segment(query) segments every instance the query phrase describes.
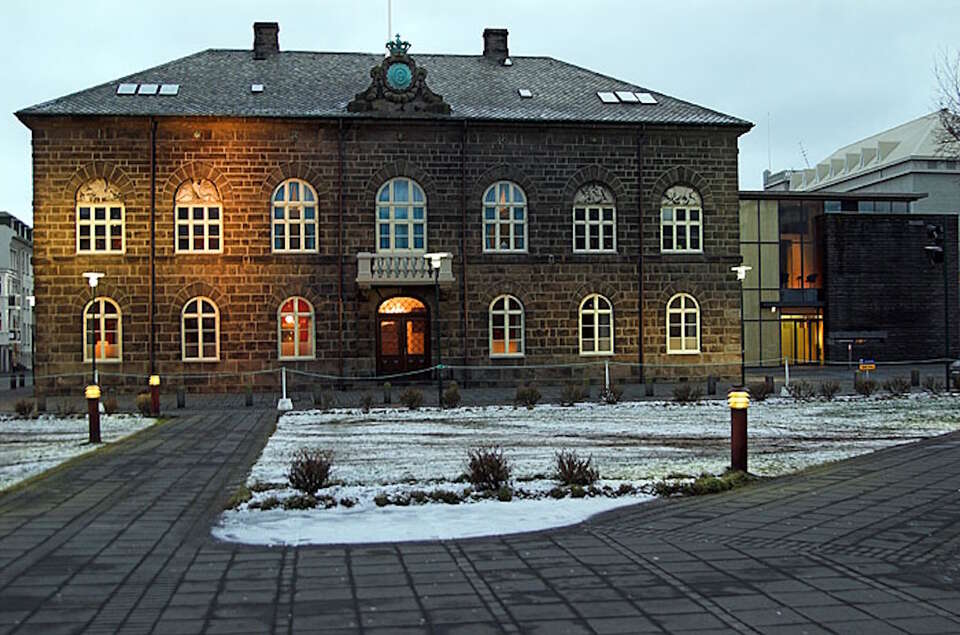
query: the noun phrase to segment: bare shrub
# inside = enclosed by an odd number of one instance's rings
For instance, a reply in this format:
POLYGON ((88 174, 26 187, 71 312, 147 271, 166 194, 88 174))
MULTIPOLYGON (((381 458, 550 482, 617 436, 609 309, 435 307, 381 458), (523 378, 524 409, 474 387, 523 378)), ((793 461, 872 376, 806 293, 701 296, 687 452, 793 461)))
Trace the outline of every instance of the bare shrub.
POLYGON ((893 396, 900 396, 909 393, 911 389, 911 387, 909 379, 898 377, 884 381, 883 388, 893 396))
POLYGON ((361 409, 364 413, 368 413, 371 409, 374 402, 374 398, 372 394, 368 393, 364 393, 361 398, 361 409))
POLYGON ((574 384, 567 383, 561 388, 560 402, 562 406, 572 406, 579 402, 584 401, 586 397, 582 388, 574 384))
POLYGON ((818 390, 820 396, 827 401, 832 401, 841 390, 840 384, 834 381, 825 381, 820 383, 818 390))
POLYGON ((102 402, 103 404, 105 414, 114 414, 118 409, 118 400, 113 394, 104 398, 102 402))
POLYGON ((923 389, 927 392, 933 394, 938 394, 944 390, 944 383, 935 377, 933 376, 925 376, 923 382, 923 389))
POLYGON ((451 381, 442 393, 442 400, 444 408, 458 408, 462 402, 462 397, 458 385, 455 381, 451 381))
POLYGON ((514 401, 515 406, 522 406, 532 410, 542 397, 538 389, 532 385, 521 385, 516 390, 514 401))
POLYGON ((673 400, 680 403, 691 403, 699 401, 702 397, 702 389, 697 385, 687 382, 680 382, 673 387, 673 400))
POLYGON ((813 384, 803 380, 799 380, 790 384, 788 387, 789 394, 796 400, 804 401, 813 399, 816 395, 817 391, 813 384))
POLYGON ((16 402, 15 407, 17 414, 22 417, 26 417, 30 416, 33 411, 34 406, 33 402, 27 399, 21 399, 16 402))
POLYGON ((468 451, 467 473, 469 482, 479 490, 488 491, 497 491, 509 482, 511 471, 508 461, 504 455, 501 447, 495 447, 481 446, 468 451))
POLYGON ((148 416, 152 414, 152 399, 150 393, 141 393, 136 396, 135 403, 138 412, 143 415, 148 416))
POLYGON ((856 378, 854 385, 855 391, 859 394, 865 396, 869 396, 875 393, 877 389, 877 383, 875 380, 864 378, 856 378))
POLYGON ((765 382, 754 382, 749 385, 747 389, 752 399, 759 402, 765 400, 771 393, 770 386, 765 382))
POLYGON ((604 403, 612 405, 618 403, 621 399, 623 394, 623 390, 622 388, 611 383, 609 387, 600 391, 600 401, 604 403))
POLYGON ((329 450, 313 450, 303 447, 295 456, 291 463, 290 469, 288 473, 288 481, 293 488, 311 496, 328 483, 333 464, 333 452, 329 450))
POLYGON ((600 477, 599 471, 593 464, 591 455, 583 459, 574 451, 562 450, 556 454, 556 466, 555 479, 565 485, 571 485, 588 486, 594 484, 600 477))
POLYGON ((423 394, 421 391, 411 387, 406 389, 399 397, 401 403, 410 410, 418 410, 422 404, 424 399, 423 394))

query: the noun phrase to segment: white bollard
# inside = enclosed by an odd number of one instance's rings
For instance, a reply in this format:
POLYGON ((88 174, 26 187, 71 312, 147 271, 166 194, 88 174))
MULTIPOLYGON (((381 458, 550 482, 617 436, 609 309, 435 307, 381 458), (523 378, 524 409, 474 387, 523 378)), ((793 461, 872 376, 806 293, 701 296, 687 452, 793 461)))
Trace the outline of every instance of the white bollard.
POLYGON ((610 391, 610 371, 609 362, 605 361, 605 391, 608 395, 610 391))
POLYGON ((281 411, 289 411, 293 409, 292 400, 287 397, 286 367, 281 367, 282 396, 278 402, 277 410, 281 411))
POLYGON ((781 390, 781 396, 789 396, 789 386, 790 382, 789 371, 789 359, 785 355, 784 359, 785 371, 785 380, 784 385, 781 390))

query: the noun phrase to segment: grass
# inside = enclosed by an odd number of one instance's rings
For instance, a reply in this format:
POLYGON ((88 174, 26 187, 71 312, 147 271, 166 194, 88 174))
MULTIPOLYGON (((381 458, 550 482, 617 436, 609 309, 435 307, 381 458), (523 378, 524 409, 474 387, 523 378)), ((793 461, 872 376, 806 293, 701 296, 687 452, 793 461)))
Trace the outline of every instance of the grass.
POLYGON ((713 494, 731 490, 748 485, 758 480, 759 478, 741 471, 728 470, 720 475, 704 473, 697 477, 692 481, 684 481, 680 482, 664 479, 652 484, 652 492, 659 497, 682 496, 697 496, 713 494))

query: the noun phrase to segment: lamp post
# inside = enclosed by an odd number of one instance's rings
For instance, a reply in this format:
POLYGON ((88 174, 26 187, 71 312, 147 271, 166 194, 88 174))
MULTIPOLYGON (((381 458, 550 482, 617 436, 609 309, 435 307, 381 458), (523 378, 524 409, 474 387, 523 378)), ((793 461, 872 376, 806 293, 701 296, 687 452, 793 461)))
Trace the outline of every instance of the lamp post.
MULTIPOLYGON (((100 428, 99 403, 101 393, 96 374, 96 364, 97 348, 96 333, 97 325, 93 325, 91 341, 91 383, 85 388, 85 395, 88 405, 89 443, 101 443, 100 428)), ((83 272, 83 277, 87 279, 88 284, 91 289, 91 302, 96 300, 96 288, 100 278, 104 277, 105 273, 93 272, 83 272)), ((87 316, 85 312, 83 316, 84 330, 84 336, 86 337, 87 316)))
POLYGON ((36 381, 35 362, 36 358, 35 351, 35 328, 36 324, 35 313, 35 306, 36 300, 35 295, 30 295, 26 297, 31 311, 30 317, 31 319, 31 383, 33 387, 34 394, 36 397, 36 381))
POLYGON ((747 446, 747 412, 749 405, 749 394, 743 390, 733 390, 728 393, 728 404, 731 410, 731 470, 748 472, 747 446))
POLYGON ((745 369, 744 314, 743 287, 746 275, 748 271, 752 270, 752 266, 742 265, 731 267, 731 271, 734 271, 737 275, 737 279, 740 283, 740 337, 741 348, 740 353, 740 386, 745 388, 745 369))
POLYGON ((443 390, 442 369, 442 360, 439 327, 439 304, 440 300, 439 277, 443 261, 448 258, 452 258, 452 254, 448 252, 434 252, 424 254, 424 258, 429 262, 433 272, 435 291, 435 300, 433 326, 434 330, 434 337, 436 353, 436 367, 437 386, 438 408, 443 408, 442 394, 443 390))
POLYGON ((945 390, 950 391, 950 370, 951 364, 950 349, 949 306, 949 274, 944 245, 945 241, 945 225, 928 223, 926 227, 930 243, 924 247, 932 264, 940 264, 942 268, 944 308, 944 346, 945 368, 945 390))

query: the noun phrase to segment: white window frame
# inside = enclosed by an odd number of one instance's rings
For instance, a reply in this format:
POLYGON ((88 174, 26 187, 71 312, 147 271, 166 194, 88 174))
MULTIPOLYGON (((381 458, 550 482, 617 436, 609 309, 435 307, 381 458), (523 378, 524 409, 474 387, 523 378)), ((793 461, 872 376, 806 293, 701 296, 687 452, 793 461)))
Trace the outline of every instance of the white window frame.
POLYGON ((672 187, 667 190, 661 202, 660 221, 660 243, 661 253, 703 253, 703 208, 701 196, 692 188, 686 186, 678 185, 672 187), (678 248, 677 236, 683 236, 685 243, 685 248, 678 248), (672 245, 669 249, 664 246, 665 239, 668 235, 672 245), (690 247, 694 235, 697 239, 698 248, 690 247), (681 221, 676 219, 681 211, 686 218, 681 221), (697 221, 690 220, 693 213, 697 215, 697 221))
POLYGON ((615 348, 614 335, 614 315, 613 306, 609 299, 602 295, 595 293, 587 296, 581 301, 578 312, 578 327, 579 355, 584 356, 609 356, 614 355, 615 348), (602 316, 608 316, 610 332, 610 345, 609 350, 600 350, 600 341, 599 332, 602 316), (583 336, 584 319, 592 320, 594 332, 592 349, 585 347, 585 340, 583 336), (585 308, 590 300, 596 300, 590 308, 585 308), (601 308, 600 304, 605 304, 607 308, 601 308))
POLYGON ((118 200, 101 202, 77 202, 75 218, 76 250, 76 254, 92 255, 125 254, 125 205, 118 200), (96 249, 96 227, 104 227, 105 235, 105 249, 96 249), (112 249, 111 231, 115 226, 120 228, 121 245, 120 249, 112 249), (90 245, 88 249, 81 249, 81 227, 89 227, 89 235, 90 245), (104 209, 104 218, 100 220, 95 219, 96 209, 104 209), (88 209, 89 219, 81 220, 81 208, 88 209), (112 211, 119 209, 119 219, 111 219, 112 211))
POLYGON ((424 253, 427 249, 427 223, 428 219, 427 198, 424 189, 414 179, 407 177, 394 177, 385 182, 378 190, 375 202, 375 240, 377 253, 424 253), (401 181, 407 182, 408 192, 407 201, 396 201, 394 184, 401 181), (396 229, 401 226, 406 228, 408 248, 396 248, 396 229), (417 226, 422 226, 423 242, 422 247, 414 247, 417 226), (387 230, 388 247, 381 246, 381 238, 384 226, 387 230), (422 218, 414 218, 415 208, 422 208, 422 218), (397 218, 397 209, 405 212, 406 218, 397 218), (422 201, 415 201, 414 196, 418 191, 422 201))
POLYGON ((188 300, 184 305, 181 312, 181 360, 185 362, 220 362, 220 313, 217 304, 207 296, 198 296, 188 300), (212 315, 203 311, 203 302, 209 303, 213 308, 215 349, 216 353, 214 357, 203 356, 205 342, 203 324, 203 319, 212 315), (186 350, 186 326, 185 322, 187 318, 197 318, 197 331, 198 335, 197 346, 198 357, 187 357, 186 350), (196 309, 193 313, 187 311, 188 307, 196 301, 196 309))
POLYGON ((316 343, 315 320, 315 311, 313 305, 305 298, 301 296, 292 296, 283 300, 280 304, 277 311, 277 328, 278 360, 294 360, 315 359, 316 343), (293 323, 294 347, 296 354, 291 356, 283 355, 283 322, 286 317, 290 317, 293 323), (299 318, 306 315, 309 319, 309 338, 308 342, 309 348, 309 354, 301 354, 299 335, 301 331, 299 318), (301 300, 308 306, 308 313, 303 313, 298 310, 298 304, 301 300), (284 311, 283 307, 290 301, 293 301, 293 311, 284 311))
POLYGON ((524 306, 520 300, 514 296, 508 294, 504 294, 495 298, 490 304, 488 310, 489 317, 488 328, 488 349, 490 358, 521 358, 525 356, 525 311, 524 306), (520 315, 520 329, 519 352, 509 352, 510 343, 517 340, 512 339, 510 335, 510 316, 520 315), (502 318, 504 331, 503 347, 504 353, 494 353, 494 320, 496 316, 502 318), (503 309, 495 309, 495 305, 503 299, 503 309), (517 308, 512 307, 511 304, 515 304, 517 308))
POLYGON ((175 195, 174 214, 174 233, 175 253, 223 253, 223 204, 215 185, 210 180, 202 179, 197 181, 188 181, 180 185, 175 195), (197 228, 202 228, 203 236, 203 246, 199 248, 194 247, 197 228), (182 248, 180 244, 180 235, 181 227, 186 228, 187 248, 182 248), (217 238, 218 248, 210 248, 211 238, 217 238), (183 209, 188 217, 181 220, 180 213, 183 209), (218 218, 210 219, 211 213, 214 209, 218 218), (216 228, 217 236, 211 236, 211 228, 216 228), (198 209, 201 217, 195 218, 198 209))
POLYGON ((285 180, 278 185, 271 196, 271 206, 270 211, 271 225, 270 242, 272 253, 317 253, 319 249, 319 201, 315 188, 300 178, 291 178, 285 180), (291 248, 292 227, 298 227, 300 243, 300 248, 291 248), (283 227, 283 248, 276 247, 277 227, 283 227), (310 248, 306 247, 309 226, 313 229, 314 246, 310 248), (297 184, 297 200, 290 200, 291 185, 297 184), (306 219, 306 210, 309 206, 313 208, 313 220, 306 219), (282 219, 277 217, 277 210, 281 210, 282 219), (279 192, 283 192, 282 200, 277 199, 279 192), (307 199, 307 195, 312 196, 312 201, 307 199))
POLYGON ((701 313, 698 301, 691 295, 687 293, 678 293, 671 297, 666 306, 666 342, 668 354, 699 354, 701 350, 701 313), (680 315, 680 349, 672 349, 670 330, 672 315, 680 315), (696 339, 694 348, 687 347, 687 342, 690 338, 686 334, 689 315, 695 316, 696 324, 696 339), (675 307, 674 302, 679 302, 679 306, 675 307), (692 307, 687 304, 692 303, 692 307))
POLYGON ((117 321, 116 338, 116 356, 110 357, 101 354, 97 356, 97 363, 121 363, 123 358, 122 347, 122 313, 117 303, 111 298, 104 296, 98 296, 84 306, 82 317, 83 347, 83 362, 91 362, 97 339, 95 335, 92 343, 88 341, 88 313, 93 305, 97 304, 95 316, 96 324, 94 333, 99 335, 102 342, 106 329, 106 319, 115 317, 117 321), (107 313, 104 308, 109 305, 114 313, 107 313))
POLYGON ((483 227, 482 240, 484 253, 528 253, 528 199, 522 188, 517 184, 511 181, 502 180, 494 183, 485 191, 482 201, 482 223, 483 227), (487 245, 488 227, 493 229, 494 247, 487 245), (517 237, 522 240, 523 248, 516 248, 517 237), (499 194, 503 194, 506 187, 508 200, 504 201, 499 194), (522 220, 516 220, 516 213, 519 209, 522 213, 522 220), (507 220, 501 220, 500 215, 505 210, 507 214, 507 220), (506 238, 501 232, 505 226, 507 230, 506 238), (501 247, 504 237, 506 241, 507 247, 501 247), (515 201, 519 193, 520 201, 515 201), (494 200, 489 200, 492 194, 494 200))
POLYGON ((572 249, 574 253, 617 253, 617 218, 616 201, 611 189, 600 183, 590 183, 580 188, 575 195, 572 213, 572 249), (578 230, 582 230, 584 243, 582 248, 577 247, 578 230), (591 238, 594 234, 598 240, 599 248, 591 248, 591 238), (611 247, 604 247, 605 239, 609 235, 611 247), (578 219, 582 212, 583 217, 578 219), (609 218, 604 217, 609 214, 609 218))

